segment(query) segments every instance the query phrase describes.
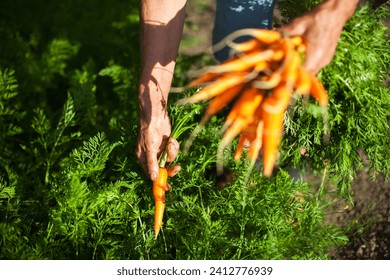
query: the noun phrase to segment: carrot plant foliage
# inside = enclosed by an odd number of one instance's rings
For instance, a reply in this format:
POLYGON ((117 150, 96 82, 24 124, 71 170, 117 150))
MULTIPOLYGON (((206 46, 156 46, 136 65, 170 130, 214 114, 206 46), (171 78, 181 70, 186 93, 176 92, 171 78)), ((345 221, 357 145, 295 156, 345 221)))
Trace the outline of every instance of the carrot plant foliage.
MULTIPOLYGON (((208 172, 216 163, 215 152, 222 137, 218 132, 223 120, 218 116, 213 117, 187 154, 180 153, 177 160, 183 170, 169 181, 173 189, 166 194, 166 210, 159 238, 155 241, 153 227, 154 205, 151 184, 143 174, 134 154, 138 126, 137 111, 137 87, 139 64, 138 29, 138 0, 125 0, 79 1, 74 0, 49 3, 45 1, 3 0, 0 14, 0 259, 326 259, 331 248, 346 244, 347 240, 342 229, 335 225, 325 223, 327 203, 308 183, 293 180, 284 169, 297 165, 307 165, 323 175, 325 167, 329 175, 340 183, 340 190, 347 191, 354 174, 363 165, 358 153, 361 149, 370 159, 369 165, 374 172, 388 172, 389 138, 386 116, 389 112, 389 90, 382 86, 389 60, 388 39, 381 23, 386 11, 365 7, 348 23, 333 63, 320 73, 330 95, 329 118, 330 141, 326 146, 322 141, 324 129, 318 106, 309 103, 306 111, 299 103, 287 126, 280 151, 286 166, 272 178, 266 179, 256 171, 244 185, 248 162, 235 162, 227 152, 225 162, 237 177, 231 185, 221 190, 215 187, 215 178, 208 172), (310 157, 301 157, 297 150, 305 146, 310 157)), ((203 108, 201 103, 184 108, 168 107, 174 123, 181 110, 194 114, 188 125, 195 123, 203 108)), ((185 80, 185 66, 177 67, 177 80, 185 80)), ((181 142, 189 136, 189 132, 178 137, 181 142)), ((191 61, 188 57, 178 61, 191 61)), ((331 182, 326 178, 324 186, 331 182)))

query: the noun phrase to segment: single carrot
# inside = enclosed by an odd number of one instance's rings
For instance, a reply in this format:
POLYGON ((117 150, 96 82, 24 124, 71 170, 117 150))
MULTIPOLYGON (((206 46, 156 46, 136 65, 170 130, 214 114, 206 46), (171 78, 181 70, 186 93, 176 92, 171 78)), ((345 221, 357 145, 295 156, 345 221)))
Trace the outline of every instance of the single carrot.
POLYGON ((272 92, 266 99, 262 105, 265 111, 269 112, 270 113, 278 113, 278 112, 286 110, 291 100, 292 94, 292 87, 289 87, 288 84, 287 84, 283 82, 278 85, 274 88, 272 92))
POLYGON ((311 82, 310 93, 311 96, 316 99, 321 107, 326 107, 328 103, 328 96, 324 87, 322 84, 315 75, 311 71, 307 71, 310 77, 311 82))
POLYGON ((218 51, 222 49, 227 45, 234 45, 234 40, 235 40, 240 37, 245 36, 250 36, 259 41, 263 44, 268 45, 272 44, 280 40, 282 36, 281 33, 275 30, 260 29, 254 28, 247 28, 245 29, 240 29, 230 34, 213 46, 213 48, 214 52, 218 51))
POLYGON ((244 72, 239 72, 223 76, 212 84, 209 85, 203 88, 192 96, 181 99, 176 102, 179 105, 183 105, 189 103, 202 101, 210 99, 224 92, 233 86, 245 83, 248 73, 244 72))
POLYGON ((228 36, 229 39, 234 39, 243 36, 251 36, 263 43, 268 45, 276 42, 280 40, 281 38, 281 33, 275 30, 260 29, 254 28, 247 28, 245 29, 241 29, 234 32, 229 35, 228 36))
POLYGON ((252 51, 252 50, 261 48, 264 44, 258 40, 256 39, 251 39, 246 41, 238 43, 232 42, 226 44, 235 51, 237 52, 246 53, 252 51))
POLYGON ((223 108, 229 104, 240 92, 244 85, 240 84, 227 89, 224 93, 223 93, 213 98, 208 105, 205 111, 204 117, 208 119, 212 116, 216 114, 223 108))
POLYGON ((250 121, 249 120, 242 117, 237 117, 227 128, 224 133, 223 137, 218 147, 217 152, 217 174, 221 174, 223 171, 223 155, 225 148, 227 148, 231 143, 234 138, 241 133, 242 130, 247 126, 250 121))
POLYGON ((251 140, 250 145, 248 151, 248 158, 251 159, 252 162, 256 160, 260 152, 260 150, 262 147, 262 143, 263 129, 264 125, 263 121, 259 121, 261 122, 256 122, 256 124, 255 129, 251 135, 250 134, 251 140))
POLYGON ((153 182, 153 194, 155 203, 154 226, 155 237, 156 239, 162 226, 162 222, 165 208, 165 193, 168 187, 167 185, 168 173, 167 168, 163 167, 159 167, 159 173, 158 178, 154 181, 153 182))
POLYGON ((215 79, 219 77, 219 76, 217 73, 205 72, 197 78, 191 81, 186 87, 187 88, 193 88, 204 84, 210 82, 214 81, 215 79))
POLYGON ((263 111, 262 104, 257 108, 255 112, 254 123, 253 121, 252 128, 253 126, 251 133, 248 137, 250 137, 251 141, 251 144, 248 150, 248 158, 251 159, 252 163, 256 160, 259 155, 260 151, 262 147, 262 139, 264 126, 264 122, 262 118, 262 109, 263 111))
POLYGON ((266 50, 256 49, 248 53, 243 56, 237 56, 230 59, 225 62, 221 63, 220 65, 212 66, 207 69, 208 72, 213 73, 235 72, 239 72, 246 71, 251 68, 259 62, 261 61, 271 59, 274 54, 273 50, 270 49, 266 50))
POLYGON ((254 87, 248 87, 244 90, 240 96, 234 104, 227 117, 226 118, 223 130, 225 130, 234 120, 240 116, 243 118, 253 117, 253 115, 258 107, 262 101, 264 97, 264 93, 258 89, 254 87))
POLYGON ((237 145, 235 152, 234 157, 235 160, 239 160, 241 157, 242 153, 244 149, 250 141, 247 136, 246 133, 243 132, 239 137, 237 145))
POLYGON ((297 78, 295 85, 295 92, 301 95, 305 95, 309 94, 311 87, 311 79, 309 74, 307 70, 306 71, 303 67, 299 67, 298 69, 297 78))
MULTIPOLYGON (((264 108, 262 112, 263 125, 262 146, 263 170, 264 176, 269 177, 271 176, 276 160, 277 153, 279 144, 281 139, 283 126, 283 117, 284 109, 277 112, 269 112, 264 108)), ((265 102, 269 102, 266 99, 265 102)))
POLYGON ((252 122, 247 126, 243 128, 235 151, 234 159, 237 160, 241 158, 242 152, 246 145, 249 147, 247 156, 254 161, 257 157, 260 149, 261 149, 261 145, 262 125, 263 127, 261 116, 261 112, 262 108, 260 103, 254 114, 254 117, 252 122))

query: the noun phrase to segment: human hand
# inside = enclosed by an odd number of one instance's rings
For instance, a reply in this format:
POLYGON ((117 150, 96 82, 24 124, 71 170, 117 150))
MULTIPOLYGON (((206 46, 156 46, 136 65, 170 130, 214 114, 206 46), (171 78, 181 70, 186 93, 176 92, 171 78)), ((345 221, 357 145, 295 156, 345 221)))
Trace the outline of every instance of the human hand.
POLYGON ((292 36, 304 36, 306 39, 307 48, 306 57, 304 64, 305 68, 316 73, 331 62, 335 53, 338 41, 341 35, 345 23, 353 13, 359 1, 355 0, 349 1, 349 3, 337 3, 343 1, 333 1, 331 0, 317 6, 312 10, 294 20, 278 30, 292 36))
MULTIPOLYGON (((167 162, 169 163, 174 161, 178 153, 179 148, 179 144, 177 140, 171 137, 169 137, 171 130, 170 122, 166 111, 159 116, 150 116, 150 121, 146 121, 146 119, 141 116, 140 121, 140 127, 136 152, 137 157, 146 175, 153 181, 157 179, 159 169, 158 158, 165 149, 167 152, 167 162)), ((181 167, 177 165, 168 167, 168 175, 171 177, 177 174, 181 169, 181 167)))

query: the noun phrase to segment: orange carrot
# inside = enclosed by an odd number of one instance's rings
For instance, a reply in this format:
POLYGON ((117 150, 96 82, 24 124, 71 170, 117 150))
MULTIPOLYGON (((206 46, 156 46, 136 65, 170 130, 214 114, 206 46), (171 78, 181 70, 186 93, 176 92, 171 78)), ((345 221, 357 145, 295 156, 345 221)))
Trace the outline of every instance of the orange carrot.
POLYGON ((265 90, 267 89, 271 89, 278 85, 282 78, 281 73, 275 72, 273 72, 273 73, 269 75, 253 81, 252 84, 256 88, 265 90))
POLYGON ((262 104, 257 108, 257 109, 255 113, 254 120, 252 125, 253 127, 251 133, 252 134, 248 136, 251 140, 251 144, 248 150, 248 158, 252 160, 253 164, 259 155, 260 151, 262 147, 262 139, 264 126, 264 122, 262 118, 262 109, 263 111, 262 104))
POLYGON ((302 36, 295 36, 288 38, 290 39, 294 46, 298 47, 304 44, 304 40, 302 36))
MULTIPOLYGON (((276 160, 277 152, 281 137, 282 133, 283 123, 283 117, 284 109, 277 112, 269 112, 263 107, 262 117, 263 119, 263 125, 262 146, 263 168, 263 174, 267 177, 271 176, 276 160)), ((265 103, 269 102, 265 99, 265 103)))
MULTIPOLYGON (((278 60, 282 59, 281 65, 278 65, 278 68, 270 74, 264 77, 259 78, 253 82, 253 86, 262 89, 272 89, 280 83, 282 79, 286 79, 286 77, 289 77, 288 80, 294 78, 289 76, 293 69, 295 69, 297 64, 295 61, 296 59, 293 52, 293 44, 289 40, 283 39, 279 44, 275 53, 280 52, 280 57, 277 57, 278 60)), ((274 64, 277 60, 273 60, 274 64)))
POLYGON ((261 118, 261 103, 256 110, 254 114, 254 118, 252 122, 242 130, 241 134, 239 138, 237 146, 235 152, 234 159, 237 160, 241 158, 242 152, 247 144, 249 148, 248 152, 248 157, 253 159, 253 155, 255 152, 256 147, 252 146, 257 146, 261 149, 261 137, 259 143, 257 137, 263 132, 259 131, 259 126, 262 121, 261 118), (250 149, 251 152, 249 152, 250 149))
POLYGON ((226 128, 239 116, 246 118, 249 117, 253 117, 256 110, 262 101, 264 96, 263 92, 256 88, 252 87, 247 87, 243 92, 237 100, 230 111, 225 121, 224 127, 226 128))
POLYGON ((281 33, 275 30, 259 29, 253 28, 250 28, 246 29, 242 29, 232 33, 232 35, 237 37, 246 35, 247 36, 251 36, 255 38, 261 42, 265 44, 271 44, 276 42, 281 39, 281 33))
POLYGON ((262 46, 264 46, 264 44, 258 40, 256 39, 252 39, 239 43, 232 42, 228 43, 228 46, 232 48, 234 50, 238 52, 245 53, 251 51, 255 49, 259 49, 262 46))
POLYGON ((246 133, 243 132, 240 136, 238 140, 237 146, 235 151, 234 158, 235 160, 239 160, 241 157, 242 153, 244 149, 248 142, 249 144, 250 142, 246 134, 246 133))
POLYGON ((295 47, 295 48, 298 52, 302 54, 305 53, 306 49, 306 45, 305 38, 302 36, 293 36, 295 37, 291 37, 290 39, 295 47))
POLYGON ((279 85, 274 88, 270 96, 267 97, 267 98, 262 105, 265 111, 272 113, 278 113, 278 112, 286 110, 291 100, 292 94, 292 87, 290 87, 285 83, 280 83, 279 85))
POLYGON ((263 71, 267 71, 270 67, 270 63, 266 61, 258 61, 260 62, 256 63, 255 68, 254 66, 253 72, 256 72, 258 74, 263 71))
POLYGON ((217 155, 217 172, 222 172, 222 159, 224 149, 231 143, 234 138, 238 135, 254 120, 254 116, 257 109, 260 105, 264 97, 263 93, 256 88, 250 87, 244 90, 242 94, 236 102, 230 112, 228 116, 222 129, 224 131, 224 135, 222 139, 218 148, 217 155))
POLYGON ((253 161, 255 161, 257 158, 260 152, 260 150, 262 147, 262 139, 264 126, 264 122, 262 121, 260 122, 259 122, 256 128, 256 136, 253 141, 252 141, 248 151, 248 157, 253 161))
POLYGON ((212 84, 205 87, 195 94, 189 97, 178 100, 176 104, 182 105, 193 102, 197 102, 207 100, 212 98, 222 93, 233 86, 245 83, 248 73, 244 72, 235 73, 223 76, 212 84))
POLYGON ((271 58, 274 54, 273 50, 264 50, 256 49, 243 56, 237 56, 230 59, 225 62, 221 63, 220 65, 214 66, 209 67, 207 71, 211 73, 236 72, 246 71, 252 67, 260 61, 266 60, 271 58))
POLYGON ((168 187, 167 185, 168 173, 166 168, 164 167, 160 167, 159 169, 159 173, 158 178, 154 181, 153 182, 153 192, 155 204, 154 225, 155 238, 158 238, 157 237, 162 226, 163 214, 164 214, 165 206, 165 193, 168 187))
POLYGON ((282 60, 285 56, 286 54, 284 50, 279 48, 277 48, 276 50, 275 48, 273 55, 271 59, 273 61, 278 61, 282 60))
POLYGON ((322 107, 326 107, 328 103, 328 96, 324 87, 320 81, 318 79, 312 72, 308 71, 311 81, 310 95, 316 99, 320 105, 322 107))
POLYGON ((282 80, 287 86, 288 87, 292 89, 296 83, 298 75, 298 69, 300 68, 301 60, 300 56, 297 52, 293 53, 291 61, 284 71, 282 75, 282 80))
POLYGON ((219 112, 222 108, 229 104, 240 92, 243 86, 242 84, 239 84, 228 89, 223 93, 213 98, 208 105, 205 111, 204 117, 207 119, 219 112))
POLYGON ((240 37, 245 36, 250 36, 256 39, 262 43, 262 44, 269 45, 274 43, 280 40, 282 36, 281 33, 275 30, 260 29, 252 28, 248 28, 244 29, 240 29, 234 32, 233 32, 227 36, 222 40, 220 42, 213 46, 214 51, 216 51, 220 50, 226 46, 235 45, 234 40, 240 37))
POLYGON ((311 87, 311 80, 308 71, 303 68, 304 67, 300 67, 299 66, 297 75, 298 74, 295 86, 295 92, 301 95, 305 95, 309 94, 311 87))
POLYGON ((211 82, 217 78, 219 77, 219 75, 215 73, 206 72, 197 78, 191 81, 187 88, 194 88, 194 87, 202 85, 206 83, 211 82))
POLYGON ((284 58, 281 63, 282 63, 279 67, 275 72, 282 73, 284 72, 286 68, 290 65, 293 59, 294 53, 294 46, 290 40, 286 39, 282 39, 280 43, 278 44, 280 44, 279 48, 284 52, 284 58))
POLYGON ((213 115, 217 113, 223 106, 235 98, 237 99, 229 113, 221 130, 224 134, 217 151, 217 172, 225 149, 239 134, 239 138, 234 157, 239 160, 246 144, 251 144, 246 154, 251 161, 251 168, 263 148, 264 176, 270 176, 276 161, 277 152, 283 130, 283 116, 290 104, 294 90, 298 94, 314 97, 323 108, 323 115, 325 126, 327 122, 326 106, 328 102, 328 97, 325 89, 317 77, 311 72, 304 69, 302 65, 302 56, 306 51, 306 42, 303 36, 288 37, 275 30, 253 29, 241 29, 229 35, 214 47, 215 52, 228 44, 236 56, 217 66, 209 67, 204 75, 198 79, 213 82, 191 97, 185 99, 183 103, 201 101, 211 99, 199 126, 200 127, 213 115), (236 39, 243 36, 250 36, 254 38, 242 43, 235 43, 236 39))

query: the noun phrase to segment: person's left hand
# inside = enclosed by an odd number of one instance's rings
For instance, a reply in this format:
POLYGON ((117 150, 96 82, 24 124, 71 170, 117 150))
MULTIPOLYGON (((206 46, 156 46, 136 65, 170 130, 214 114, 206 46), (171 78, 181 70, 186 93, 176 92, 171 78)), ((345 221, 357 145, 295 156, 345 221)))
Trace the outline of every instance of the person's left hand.
POLYGON ((338 42, 345 23, 355 9, 356 5, 346 5, 340 8, 340 6, 328 4, 333 1, 329 1, 319 5, 312 10, 302 16, 296 18, 288 24, 278 30, 292 36, 305 36, 307 45, 306 56, 304 63, 305 68, 316 73, 331 62, 335 53, 338 42))

